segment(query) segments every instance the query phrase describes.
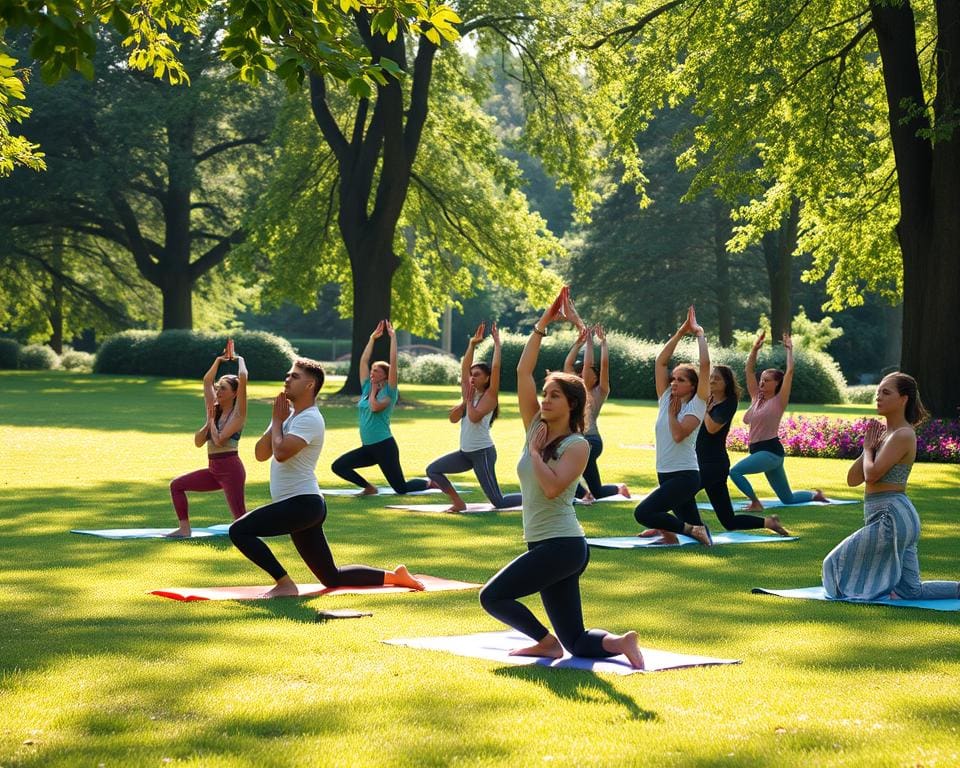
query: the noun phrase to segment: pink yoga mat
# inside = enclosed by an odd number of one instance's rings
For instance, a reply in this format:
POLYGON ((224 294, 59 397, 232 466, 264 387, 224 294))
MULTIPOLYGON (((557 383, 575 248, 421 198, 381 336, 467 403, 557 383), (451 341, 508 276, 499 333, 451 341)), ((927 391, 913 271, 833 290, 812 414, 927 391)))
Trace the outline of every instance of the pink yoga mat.
MULTIPOLYGON (((219 600, 247 600, 264 599, 263 595, 271 586, 240 586, 238 587, 187 588, 170 588, 155 590, 148 593, 180 601, 219 600)), ((344 594, 393 593, 415 592, 416 590, 397 586, 349 587, 329 588, 319 583, 298 585, 298 597, 344 594)), ((478 589, 483 585, 473 583, 446 579, 419 574, 414 576, 425 585, 425 591, 446 591, 478 589)))

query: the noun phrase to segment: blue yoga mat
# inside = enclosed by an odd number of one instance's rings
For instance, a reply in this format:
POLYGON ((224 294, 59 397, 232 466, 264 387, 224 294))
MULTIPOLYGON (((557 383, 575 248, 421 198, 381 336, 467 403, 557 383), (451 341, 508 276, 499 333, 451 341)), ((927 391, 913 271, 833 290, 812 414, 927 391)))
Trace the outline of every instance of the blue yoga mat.
MULTIPOLYGON (((114 540, 135 539, 165 539, 175 541, 183 539, 167 537, 164 535, 175 529, 171 526, 163 528, 137 528, 117 529, 71 530, 71 533, 87 535, 114 540)), ((230 523, 198 528, 193 528, 190 538, 203 538, 227 535, 230 523)))
MULTIPOLYGON (((587 538, 588 545, 599 548, 618 549, 658 548, 693 545, 701 546, 697 540, 687 536, 678 534, 678 544, 658 544, 659 538, 642 538, 634 536, 587 538)), ((783 537, 776 535, 751 534, 740 531, 728 532, 712 532, 714 545, 729 544, 764 543, 794 541, 798 537, 783 537)))
POLYGON ((939 611, 960 611, 960 599, 912 600, 903 599, 897 600, 886 598, 871 600, 867 600, 843 598, 830 598, 826 595, 823 586, 779 590, 756 588, 752 589, 753 594, 769 594, 787 598, 806 599, 833 602, 839 602, 917 608, 939 611))
MULTIPOLYGON (((765 509, 775 508, 792 507, 813 506, 820 507, 840 505, 862 504, 862 500, 840 499, 829 499, 825 502, 817 501, 809 501, 801 503, 787 505, 776 499, 760 499, 765 509)), ((708 502, 699 502, 697 505, 698 509, 703 510, 712 511, 714 507, 708 502)), ((734 501, 734 512, 743 512, 747 502, 740 502, 734 501)))

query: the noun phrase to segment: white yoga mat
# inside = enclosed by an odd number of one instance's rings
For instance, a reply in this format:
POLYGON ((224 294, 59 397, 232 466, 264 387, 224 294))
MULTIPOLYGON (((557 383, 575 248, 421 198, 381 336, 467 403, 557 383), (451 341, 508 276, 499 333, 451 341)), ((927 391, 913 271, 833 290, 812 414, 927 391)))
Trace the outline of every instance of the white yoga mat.
MULTIPOLYGON (((643 538, 635 536, 587 538, 588 545, 599 548, 619 549, 660 548, 693 545, 700 545, 696 539, 678 533, 678 544, 660 544, 660 537, 643 538)), ((712 536, 714 545, 730 544, 769 543, 795 541, 798 537, 784 537, 776 535, 751 534, 741 531, 725 532, 712 532, 712 536)))
POLYGON ((533 644, 531 639, 513 630, 454 636, 389 639, 384 643, 422 649, 444 651, 461 656, 484 659, 512 665, 534 665, 558 669, 577 669, 622 675, 712 665, 740 664, 741 660, 683 654, 641 647, 645 665, 643 670, 633 669, 624 656, 617 656, 606 659, 591 659, 566 655, 561 659, 551 659, 508 655, 511 650, 533 644))
POLYGON ((227 535, 230 524, 221 524, 215 526, 192 528, 191 537, 169 537, 165 535, 176 529, 173 525, 162 528, 146 528, 71 530, 71 533, 86 535, 115 540, 136 539, 164 539, 174 541, 183 540, 187 538, 193 539, 227 535))
POLYGON ((453 515, 464 514, 475 514, 495 512, 514 511, 522 510, 522 506, 517 506, 498 509, 488 502, 480 503, 468 503, 466 509, 456 512, 447 512, 450 508, 451 504, 448 502, 440 504, 394 504, 386 505, 386 509, 394 509, 433 514, 440 513, 445 513, 453 515))
MULTIPOLYGON (((397 494, 390 486, 382 486, 378 488, 378 495, 371 494, 369 498, 386 495, 417 496, 439 494, 444 493, 439 489, 433 488, 417 491, 411 491, 406 494, 397 494)), ((359 496, 361 490, 358 486, 349 488, 321 488, 320 493, 324 496, 359 496)), ((470 493, 470 489, 463 489, 457 488, 459 494, 470 493)))

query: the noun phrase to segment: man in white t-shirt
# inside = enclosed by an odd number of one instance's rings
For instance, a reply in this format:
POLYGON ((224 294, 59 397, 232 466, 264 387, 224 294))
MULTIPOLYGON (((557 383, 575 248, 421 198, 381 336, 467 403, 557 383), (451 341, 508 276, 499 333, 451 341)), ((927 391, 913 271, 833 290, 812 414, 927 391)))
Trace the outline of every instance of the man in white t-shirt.
POLYGON ((316 577, 327 587, 397 585, 419 590, 424 586, 401 565, 391 572, 364 566, 337 567, 322 528, 327 512, 315 475, 315 469, 323 445, 325 425, 315 401, 324 381, 324 373, 320 363, 304 358, 297 358, 285 377, 283 391, 274 399, 271 423, 256 444, 255 455, 258 461, 270 460, 270 488, 272 503, 252 510, 232 524, 229 530, 231 541, 249 559, 272 576, 277 583, 263 597, 298 595, 298 587, 260 537, 290 535, 301 557, 316 577))

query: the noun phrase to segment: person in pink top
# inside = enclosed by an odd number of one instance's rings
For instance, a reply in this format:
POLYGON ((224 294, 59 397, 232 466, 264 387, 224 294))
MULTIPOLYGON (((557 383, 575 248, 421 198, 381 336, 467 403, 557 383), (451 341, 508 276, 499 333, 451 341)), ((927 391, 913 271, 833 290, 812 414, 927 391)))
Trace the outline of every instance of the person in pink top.
POLYGON ((778 434, 779 425, 789 401, 794 371, 793 346, 790 334, 783 334, 783 344, 786 350, 786 371, 767 369, 762 372, 758 384, 755 372, 756 360, 766 334, 762 332, 754 343, 746 363, 745 374, 751 405, 743 419, 749 428, 749 455, 730 469, 730 478, 739 490, 751 500, 745 511, 763 511, 763 507, 746 475, 764 473, 778 498, 784 505, 805 503, 812 500, 827 501, 821 490, 792 492, 784 469, 785 453, 778 434))

